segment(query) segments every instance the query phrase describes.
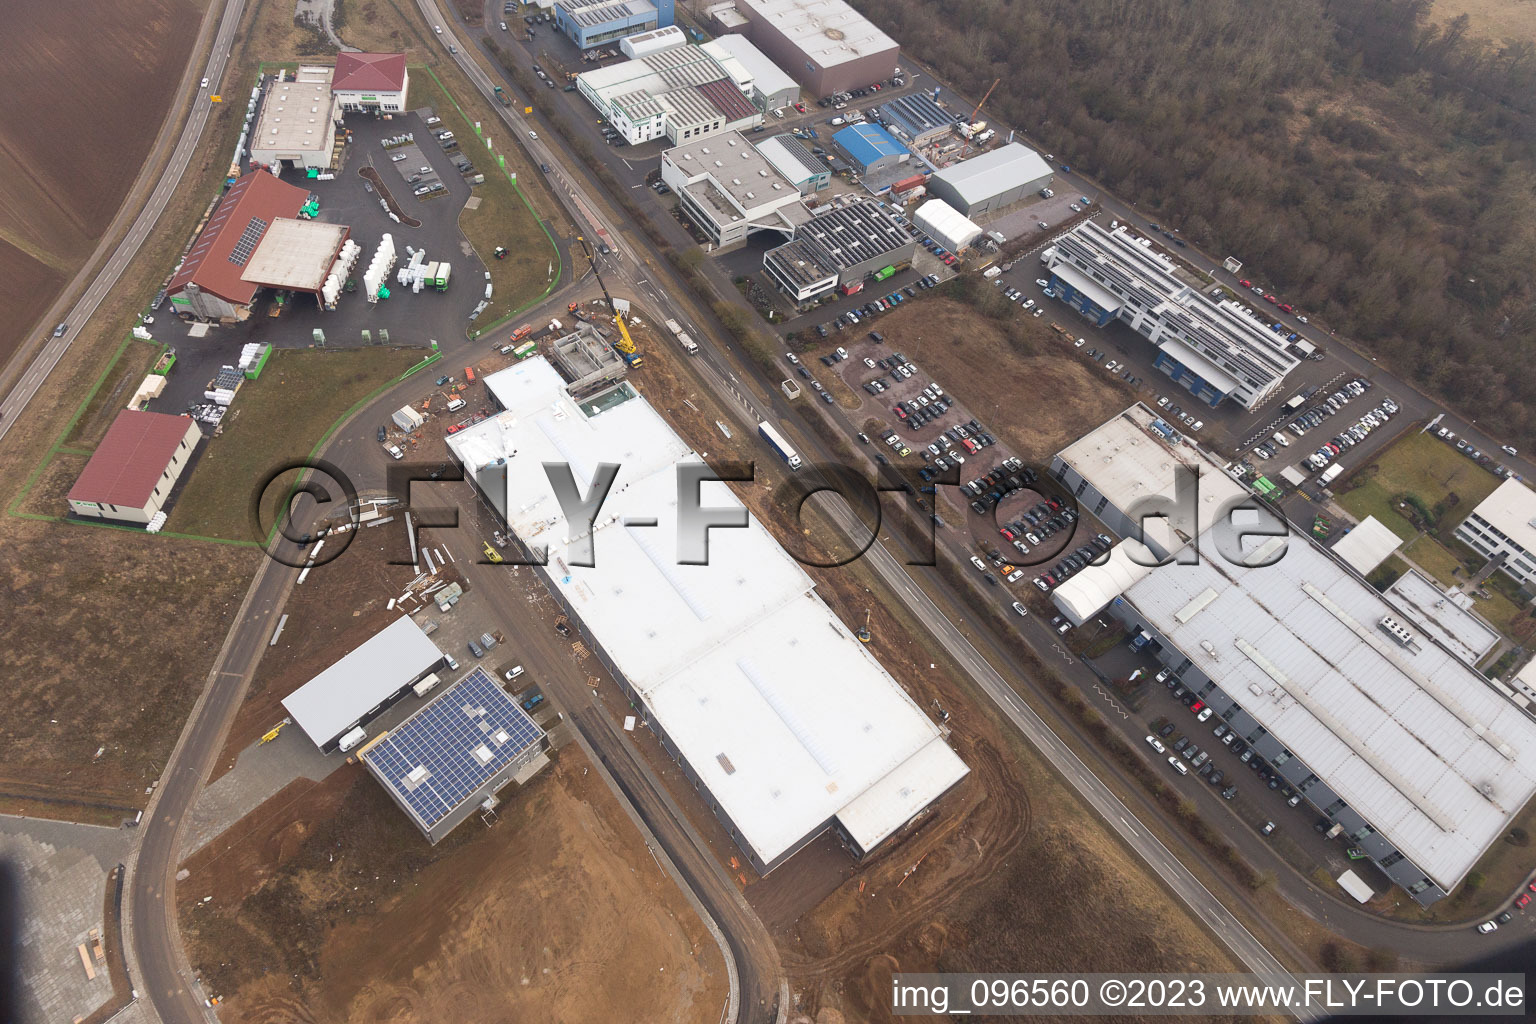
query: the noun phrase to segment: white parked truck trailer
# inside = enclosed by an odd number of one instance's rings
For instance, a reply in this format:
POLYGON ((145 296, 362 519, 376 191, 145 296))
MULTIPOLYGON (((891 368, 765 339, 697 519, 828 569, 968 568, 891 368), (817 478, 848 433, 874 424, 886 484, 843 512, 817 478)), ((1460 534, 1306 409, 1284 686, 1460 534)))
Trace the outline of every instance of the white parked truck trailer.
POLYGON ((798 471, 802 465, 802 459, 773 426, 765 421, 758 424, 758 429, 761 437, 776 451, 791 470, 798 471))

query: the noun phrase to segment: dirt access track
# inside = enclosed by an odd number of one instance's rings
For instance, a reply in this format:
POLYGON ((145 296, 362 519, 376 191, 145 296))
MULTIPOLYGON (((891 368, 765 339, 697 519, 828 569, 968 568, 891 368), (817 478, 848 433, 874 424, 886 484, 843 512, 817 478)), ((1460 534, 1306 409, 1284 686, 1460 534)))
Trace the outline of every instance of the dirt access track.
POLYGON ((180 925, 190 960, 211 991, 225 999, 218 1012, 225 1024, 286 1021, 374 1022, 645 1021, 716 1024, 726 1000, 726 974, 719 950, 671 878, 663 873, 611 794, 573 743, 525 788, 509 787, 493 828, 473 817, 436 847, 429 845, 360 764, 348 764, 317 785, 303 780, 288 787, 185 863, 190 875, 177 889, 180 925))

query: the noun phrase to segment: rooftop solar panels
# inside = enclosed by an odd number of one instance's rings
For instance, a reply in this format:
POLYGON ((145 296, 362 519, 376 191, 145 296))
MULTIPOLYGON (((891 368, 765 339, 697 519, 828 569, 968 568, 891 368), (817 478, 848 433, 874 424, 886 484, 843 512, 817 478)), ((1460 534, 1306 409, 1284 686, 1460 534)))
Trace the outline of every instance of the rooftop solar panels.
POLYGON ((228 258, 229 262, 239 265, 244 265, 269 226, 267 221, 258 217, 252 217, 238 239, 228 258))
POLYGON ((543 732, 485 670, 479 666, 361 753, 362 759, 377 778, 406 809, 430 837, 432 828, 470 801, 480 798, 482 788, 499 776, 539 742, 543 732))

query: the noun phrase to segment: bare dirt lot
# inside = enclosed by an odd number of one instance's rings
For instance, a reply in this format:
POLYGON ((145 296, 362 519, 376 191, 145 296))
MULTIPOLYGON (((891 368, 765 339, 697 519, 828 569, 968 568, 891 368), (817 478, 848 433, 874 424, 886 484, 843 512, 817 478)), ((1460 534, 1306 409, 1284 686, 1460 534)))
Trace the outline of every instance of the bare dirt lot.
POLYGON ((524 789, 509 788, 492 829, 473 818, 438 846, 431 848, 361 766, 347 765, 322 783, 292 785, 187 862, 190 877, 178 886, 182 933, 198 974, 226 1000, 219 1013, 230 1024, 272 1021, 436 1021, 483 1022, 515 1020, 588 1021, 675 1021, 714 1024, 725 1002, 725 978, 720 953, 672 881, 659 870, 632 825, 573 745, 524 789))
POLYGON ((4 544, 0 544, 0 577, 7 581, 7 613, 0 617, 0 645, 11 681, 0 731, 0 805, 8 813, 31 813, 116 824, 144 801, 144 787, 153 782, 218 649, 259 555, 251 550, 222 545, 170 542, 131 531, 31 521, 7 516, 4 544))
POLYGON ((0 333, 0 363, 9 358, 22 339, 20 331, 32 323, 93 248, 141 167, 173 97, 205 6, 201 0, 132 0, 110 4, 62 0, 58 2, 8 5, 0 41, 0 94, 7 98, 0 110, 0 270, 0 312, 9 328, 0 333))
POLYGON ((1046 465, 1054 453, 1135 400, 1130 390, 1075 357, 1071 341, 1049 330, 1047 320, 1012 311, 1004 321, 991 318, 974 306, 946 296, 906 302, 872 322, 884 338, 884 345, 873 346, 863 329, 842 342, 854 358, 838 364, 854 395, 865 400, 861 412, 878 417, 905 437, 918 437, 926 444, 954 415, 914 432, 900 424, 890 407, 934 380, 1009 449, 1001 455, 1015 455, 1031 463, 1046 465), (864 367, 862 356, 902 351, 919 369, 901 392, 872 398, 861 389, 862 382, 881 372, 864 367))

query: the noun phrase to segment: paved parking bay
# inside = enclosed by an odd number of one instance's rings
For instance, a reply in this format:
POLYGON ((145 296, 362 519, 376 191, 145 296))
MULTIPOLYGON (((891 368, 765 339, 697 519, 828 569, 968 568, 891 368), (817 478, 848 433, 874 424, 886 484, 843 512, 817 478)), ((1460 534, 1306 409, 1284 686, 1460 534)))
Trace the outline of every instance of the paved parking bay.
POLYGON ((90 929, 102 929, 108 871, 128 852, 130 835, 126 830, 0 815, 0 901, 6 904, 10 919, 0 922, 6 933, 15 986, 14 1003, 6 1007, 18 1022, 69 1021, 89 1014, 111 997, 112 987, 106 964, 90 958, 97 977, 89 980, 76 946, 83 943, 90 949, 90 929))
POLYGON ((1287 804, 1288 785, 1284 780, 1272 791, 1251 765, 1263 763, 1256 755, 1245 762, 1214 731, 1223 721, 1218 715, 1201 722, 1170 686, 1154 681, 1163 666, 1152 657, 1132 652, 1127 644, 1120 644, 1094 662, 1099 671, 1111 678, 1125 679, 1139 668, 1148 684, 1147 699, 1138 713, 1126 719, 1114 715, 1110 720, 1171 780, 1170 784, 1194 797, 1196 789, 1206 791, 1196 803, 1215 827, 1228 827, 1228 815, 1259 833, 1265 822, 1274 822, 1276 829, 1267 842, 1303 874, 1309 875, 1322 866, 1332 877, 1352 868, 1378 891, 1390 890, 1391 884, 1369 860, 1353 861, 1346 856, 1347 837, 1329 841, 1311 827, 1321 814, 1303 800, 1294 809, 1287 804), (1160 732, 1156 725, 1165 720, 1174 730, 1161 740, 1170 755, 1181 737, 1209 754, 1212 774, 1202 778, 1192 766, 1188 776, 1176 778, 1166 763, 1167 754, 1158 755, 1146 744, 1145 735, 1160 732), (1222 800, 1221 792, 1233 784, 1238 788, 1231 801, 1222 800), (1217 770, 1223 774, 1221 784, 1212 786, 1208 780, 1217 770))
POLYGON ((433 142, 414 147, 419 162, 390 162, 381 140, 411 131, 419 143, 432 138, 423 119, 432 112, 425 110, 389 116, 348 113, 345 127, 353 133, 338 174, 332 181, 305 178, 290 169, 283 177, 320 197, 320 221, 347 225, 363 251, 360 264, 369 260, 386 232, 394 238, 400 262, 406 261, 405 245, 425 250, 429 259, 446 260, 453 264, 455 283, 448 291, 391 289, 391 299, 369 304, 359 292, 343 293, 335 311, 324 311, 312 296, 298 295, 288 302, 278 317, 270 317, 271 297, 259 299, 251 317, 238 325, 208 326, 199 338, 173 312, 169 301, 153 312, 152 337, 175 348, 178 357, 163 394, 149 405, 153 411, 179 413, 202 401, 206 384, 222 365, 234 362, 243 344, 263 342, 278 348, 312 347, 314 329, 323 330, 327 348, 362 347, 364 330, 372 331, 372 343, 378 344, 387 330, 390 344, 426 347, 431 339, 454 341, 463 339, 470 322, 467 317, 481 299, 480 285, 486 268, 465 241, 456 219, 471 194, 470 185, 452 168, 451 159, 433 142), (406 205, 422 226, 414 228, 391 220, 381 208, 378 196, 357 171, 367 164, 382 172, 386 181, 396 180, 383 167, 434 167, 434 176, 446 186, 446 200, 406 205))
POLYGON ((433 185, 440 181, 440 175, 431 165, 425 153, 415 141, 383 149, 387 153, 391 166, 403 181, 405 188, 401 197, 420 187, 433 185))
MULTIPOLYGON (((974 438, 973 419, 987 433, 987 422, 945 389, 944 395, 955 402, 942 415, 919 427, 893 411, 899 403, 912 403, 933 383, 943 388, 943 381, 907 355, 915 372, 908 378, 878 364, 895 356, 890 347, 871 338, 879 323, 867 331, 864 324, 848 330, 838 341, 849 357, 828 367, 821 356, 807 355, 801 357, 809 377, 827 383, 838 379, 860 402, 858 409, 844 409, 851 420, 862 425, 877 419, 881 426, 867 430, 872 448, 892 464, 914 472, 926 466, 935 466, 938 456, 954 467, 957 483, 964 484, 995 469, 1015 455, 1001 439, 973 453, 968 451, 963 440, 944 435, 961 425, 974 438), (904 457, 880 437, 885 430, 894 430, 912 454, 904 457), (874 396, 864 390, 864 383, 879 379, 887 389, 874 396), (937 445, 944 454, 936 456, 928 446, 937 445)), ((1007 563, 1030 568, 1051 564, 1068 548, 1081 543, 1095 531, 1086 517, 1035 546, 1024 553, 998 533, 1000 527, 1017 519, 1046 496, 1042 491, 1026 487, 985 514, 977 514, 959 491, 946 491, 955 504, 952 509, 937 506, 931 493, 919 495, 926 506, 937 509, 946 525, 969 537, 971 549, 1000 552, 1007 563)), ((818 401, 814 388, 806 388, 806 398, 818 401)))

